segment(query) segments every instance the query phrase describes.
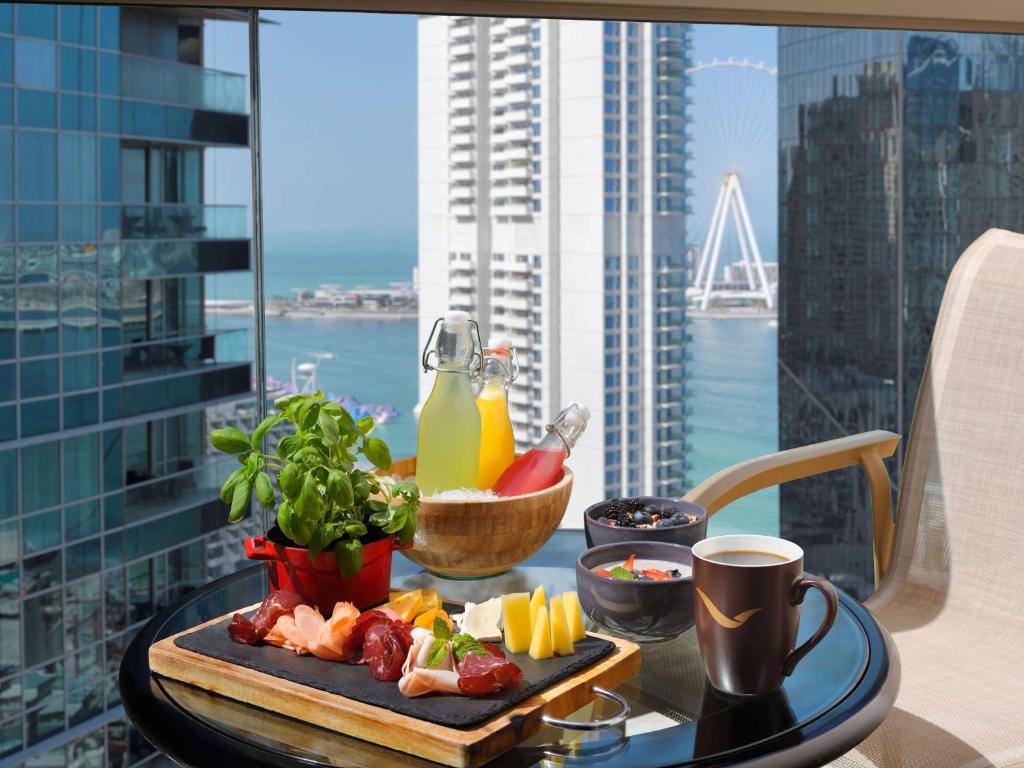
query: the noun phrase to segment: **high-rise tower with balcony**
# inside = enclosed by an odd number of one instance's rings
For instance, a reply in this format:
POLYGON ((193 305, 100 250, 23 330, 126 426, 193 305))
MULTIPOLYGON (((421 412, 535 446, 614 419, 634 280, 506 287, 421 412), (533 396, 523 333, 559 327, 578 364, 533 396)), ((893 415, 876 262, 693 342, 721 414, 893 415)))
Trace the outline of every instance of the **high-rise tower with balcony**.
MULTIPOLYGON (((122 652, 136 629, 162 605, 232 566, 239 530, 228 532, 216 485, 225 471, 205 456, 205 408, 252 394, 247 345, 210 330, 203 311, 204 279, 214 273, 250 269, 246 208, 209 206, 204 198, 204 151, 210 147, 247 147, 246 78, 203 68, 204 11, 0 3, 0 621, 0 762, 39 765, 134 765, 149 759, 152 749, 128 727, 119 704, 117 674, 122 652)), ((214 11, 217 18, 240 18, 240 14, 214 11)))
MULTIPOLYGON (((593 414, 588 433, 576 448, 572 460, 577 491, 565 523, 578 525, 584 502, 625 493, 679 494, 686 482, 684 269, 687 147, 685 99, 690 30, 687 24, 575 21, 514 18, 436 17, 419 20, 419 237, 420 341, 424 344, 434 319, 447 307, 470 310, 479 321, 483 335, 510 336, 517 349, 522 370, 510 393, 510 410, 520 448, 540 438, 546 422, 570 399, 587 403, 593 414)), ((429 392, 429 377, 421 378, 421 397, 429 392)))

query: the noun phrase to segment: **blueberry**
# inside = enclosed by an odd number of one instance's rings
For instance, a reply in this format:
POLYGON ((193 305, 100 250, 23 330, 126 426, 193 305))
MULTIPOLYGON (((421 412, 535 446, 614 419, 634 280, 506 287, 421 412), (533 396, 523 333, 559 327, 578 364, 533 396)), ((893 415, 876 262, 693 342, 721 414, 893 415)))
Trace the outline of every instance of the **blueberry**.
POLYGON ((643 511, 638 511, 633 514, 633 522, 638 525, 647 521, 647 517, 643 511))
POLYGON ((674 525, 673 521, 669 519, 660 519, 656 524, 656 528, 663 528, 670 527, 674 525))

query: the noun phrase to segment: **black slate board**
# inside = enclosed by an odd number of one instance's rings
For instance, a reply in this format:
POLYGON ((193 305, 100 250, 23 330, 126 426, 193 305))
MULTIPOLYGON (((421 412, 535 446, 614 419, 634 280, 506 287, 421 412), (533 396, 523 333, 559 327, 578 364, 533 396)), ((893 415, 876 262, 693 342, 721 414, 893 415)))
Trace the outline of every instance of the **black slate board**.
POLYGON ((406 698, 399 691, 397 683, 375 680, 366 666, 325 661, 312 656, 299 656, 292 651, 268 645, 250 646, 231 641, 226 628, 230 618, 221 622, 176 638, 174 642, 178 647, 320 690, 444 726, 467 727, 483 722, 558 682, 564 680, 611 653, 615 646, 610 641, 590 636, 576 643, 574 655, 536 661, 525 653, 506 655, 523 670, 523 679, 519 686, 482 697, 433 694, 415 698, 406 698))

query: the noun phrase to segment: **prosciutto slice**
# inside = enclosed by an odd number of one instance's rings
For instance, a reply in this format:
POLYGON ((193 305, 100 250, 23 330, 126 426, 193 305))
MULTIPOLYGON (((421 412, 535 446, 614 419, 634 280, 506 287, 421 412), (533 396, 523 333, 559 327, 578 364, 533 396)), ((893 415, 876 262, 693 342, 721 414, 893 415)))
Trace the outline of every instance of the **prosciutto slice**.
MULTIPOLYGON (((518 666, 501 655, 469 653, 458 664, 458 688, 462 693, 472 696, 484 695, 517 685, 522 678, 522 671, 518 666)), ((499 654, 501 653, 500 649, 495 648, 499 654)), ((492 650, 485 645, 486 650, 492 650)))
POLYGON ((268 643, 293 650, 302 655, 311 653, 319 658, 330 661, 340 662, 347 660, 348 646, 353 626, 360 612, 351 603, 341 602, 336 604, 331 618, 325 621, 318 611, 306 605, 298 605, 291 614, 281 616, 270 633, 263 639, 268 643))
POLYGON ((232 621, 228 628, 229 635, 233 641, 244 644, 254 645, 263 640, 275 625, 280 617, 284 615, 290 615, 301 602, 301 598, 294 593, 287 591, 278 591, 268 595, 263 601, 251 619, 237 613, 233 616, 232 621))

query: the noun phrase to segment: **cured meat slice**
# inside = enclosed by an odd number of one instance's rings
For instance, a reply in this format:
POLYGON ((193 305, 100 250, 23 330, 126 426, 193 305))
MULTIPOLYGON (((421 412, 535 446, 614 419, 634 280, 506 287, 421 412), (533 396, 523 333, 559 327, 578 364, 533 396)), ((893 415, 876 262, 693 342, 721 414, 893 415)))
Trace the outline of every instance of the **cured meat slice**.
POLYGON ((291 616, 282 616, 263 640, 265 643, 296 652, 299 655, 309 655, 309 650, 303 647, 296 645, 287 639, 278 626, 286 619, 291 620, 291 616))
POLYGON ((517 685, 522 678, 522 671, 517 665, 500 656, 468 653, 458 665, 458 685, 461 692, 473 696, 488 694, 517 685))
POLYGON ((337 657, 336 661, 342 661, 346 659, 348 654, 348 648, 354 624, 360 614, 359 610, 350 602, 340 602, 335 605, 331 618, 327 620, 318 640, 320 645, 334 653, 337 657))
POLYGON ((376 624, 383 622, 391 626, 394 633, 400 638, 404 656, 413 643, 412 625, 400 620, 392 620, 382 610, 374 609, 360 615, 353 624, 349 642, 348 659, 349 663, 364 663, 368 661, 364 652, 365 639, 370 628, 376 624))
POLYGON ((402 622, 380 620, 370 624, 364 636, 362 658, 368 665, 373 676, 378 680, 389 681, 398 680, 402 675, 402 667, 412 644, 411 632, 402 622))
POLYGON ((409 673, 403 676, 399 682, 399 691, 407 697, 414 697, 435 692, 440 693, 461 694, 458 672, 451 669, 438 669, 416 668, 409 673))
POLYGON ((251 620, 237 613, 233 616, 232 621, 228 628, 229 635, 234 642, 253 645, 263 640, 277 622, 280 616, 292 613, 296 607, 301 604, 301 598, 294 593, 281 590, 270 594, 265 598, 251 620))

